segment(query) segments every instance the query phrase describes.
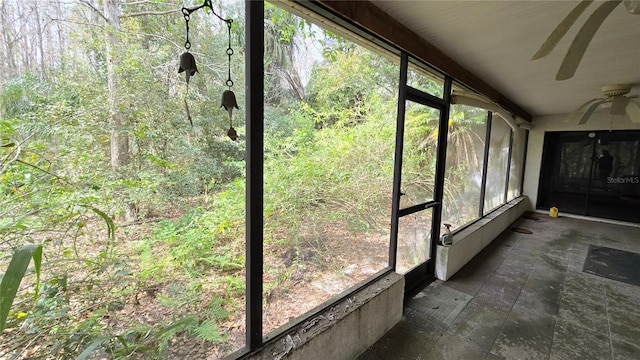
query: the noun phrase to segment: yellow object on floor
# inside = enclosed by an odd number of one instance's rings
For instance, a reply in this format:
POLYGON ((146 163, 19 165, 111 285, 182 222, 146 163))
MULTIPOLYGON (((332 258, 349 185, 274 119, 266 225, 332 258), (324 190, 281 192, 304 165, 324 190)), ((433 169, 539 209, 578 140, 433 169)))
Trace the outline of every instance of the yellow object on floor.
POLYGON ((549 216, 557 219, 559 211, 557 207, 552 207, 551 209, 550 207, 549 216))

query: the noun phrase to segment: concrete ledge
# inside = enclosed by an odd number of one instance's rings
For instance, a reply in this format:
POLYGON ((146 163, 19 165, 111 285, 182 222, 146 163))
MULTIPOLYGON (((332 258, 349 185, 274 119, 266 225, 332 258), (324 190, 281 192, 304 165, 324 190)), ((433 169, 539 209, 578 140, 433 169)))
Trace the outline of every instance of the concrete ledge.
POLYGON ((525 195, 511 201, 457 233, 454 234, 454 241, 452 245, 448 246, 437 245, 436 266, 436 277, 441 280, 448 280, 452 276, 488 245, 502 232, 529 208, 528 199, 525 195))
POLYGON ((390 273, 332 307, 328 310, 295 327, 284 334, 276 341, 269 343, 256 353, 249 355, 249 359, 301 359, 308 360, 321 359, 350 360, 357 357, 372 345, 401 320, 402 316, 404 291, 404 277, 394 273, 390 273))

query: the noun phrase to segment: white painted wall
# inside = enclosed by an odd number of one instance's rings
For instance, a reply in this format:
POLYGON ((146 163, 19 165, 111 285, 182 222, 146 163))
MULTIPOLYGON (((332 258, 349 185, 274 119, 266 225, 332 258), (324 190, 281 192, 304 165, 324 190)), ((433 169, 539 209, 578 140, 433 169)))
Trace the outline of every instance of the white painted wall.
POLYGON ((527 197, 521 196, 503 205, 496 210, 461 231, 455 233, 452 245, 448 246, 437 245, 436 265, 435 272, 438 279, 445 281, 450 278, 482 250, 494 240, 524 213, 530 206, 527 197))
POLYGON ((529 134, 523 193, 528 197, 532 206, 532 209, 536 209, 539 178, 540 174, 544 137, 546 131, 581 131, 604 130, 623 130, 640 129, 640 124, 630 122, 628 118, 614 117, 611 123, 611 118, 606 109, 595 113, 586 124, 582 125, 564 122, 567 115, 558 115, 538 117, 534 117, 532 123, 533 128, 529 134))
POLYGON ((281 335, 280 339, 268 340, 264 347, 254 353, 246 355, 240 359, 263 360, 283 359, 292 360, 353 360, 363 353, 401 320, 403 315, 405 277, 393 271, 348 297, 344 297, 334 306, 320 314, 294 327, 281 335))

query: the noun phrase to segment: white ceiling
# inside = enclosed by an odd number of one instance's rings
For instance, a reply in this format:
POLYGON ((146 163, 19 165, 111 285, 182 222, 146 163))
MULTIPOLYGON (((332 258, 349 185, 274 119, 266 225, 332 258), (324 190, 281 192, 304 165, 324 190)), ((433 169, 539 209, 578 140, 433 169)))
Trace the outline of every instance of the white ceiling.
POLYGON ((592 40, 574 77, 568 80, 556 81, 555 75, 573 38, 589 15, 597 8, 598 4, 591 4, 552 52, 543 59, 531 61, 532 56, 561 20, 577 5, 580 1, 456 1, 408 1, 372 0, 372 3, 399 21, 534 116, 569 113, 589 99, 603 96, 600 87, 611 84, 634 84, 632 94, 640 94, 640 15, 630 15, 622 3, 606 19, 592 40))

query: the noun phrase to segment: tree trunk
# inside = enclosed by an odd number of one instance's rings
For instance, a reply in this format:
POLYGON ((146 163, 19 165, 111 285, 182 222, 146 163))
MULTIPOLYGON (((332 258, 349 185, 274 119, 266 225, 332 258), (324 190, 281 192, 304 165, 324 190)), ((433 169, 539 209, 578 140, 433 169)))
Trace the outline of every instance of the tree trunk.
POLYGON ((129 161, 129 153, 128 138, 124 127, 125 123, 123 118, 117 108, 117 80, 115 71, 114 56, 113 52, 117 49, 117 34, 119 30, 119 0, 105 0, 104 7, 104 13, 108 22, 105 34, 106 38, 106 60, 107 76, 108 98, 108 107, 111 132, 110 136, 111 152, 111 165, 113 170, 117 170, 123 166, 127 165, 129 161))
MULTIPOLYGON (((63 30, 62 22, 56 21, 56 27, 57 31, 54 31, 53 34, 57 34, 57 53, 56 55, 52 48, 52 56, 60 62, 60 66, 59 70, 65 71, 67 66, 66 61, 64 58, 65 51, 68 34, 66 30, 63 30)), ((56 18, 61 19, 63 18, 63 13, 61 1, 57 0, 56 5, 55 12, 56 18)))
MULTIPOLYGON (((5 2, 0 0, 0 27, 2 30, 2 34, 0 37, 0 84, 4 84, 7 79, 6 74, 10 71, 8 55, 8 45, 6 40, 7 36, 5 24, 6 24, 5 15, 5 2)), ((1 112, 0 116, 2 116, 1 112)))
MULTIPOLYGON (((15 36, 16 41, 20 41, 23 45, 18 44, 18 48, 22 50, 21 59, 18 60, 18 63, 22 65, 22 68, 16 73, 21 75, 30 71, 31 71, 31 54, 33 54, 31 47, 28 31, 25 26, 21 26, 21 27, 17 29, 15 36)), ((27 11, 23 7, 24 4, 19 4, 16 9, 17 17, 20 21, 20 25, 26 24, 28 21, 28 14, 24 13, 27 11)))
POLYGON ((46 77, 47 71, 47 67, 45 63, 46 55, 44 49, 44 40, 43 42, 44 32, 42 26, 40 14, 38 9, 40 4, 36 2, 33 6, 33 10, 35 17, 36 34, 33 34, 36 36, 39 53, 39 73, 46 77))
MULTIPOLYGON (((107 75, 108 97, 108 105, 110 128, 110 159, 112 169, 116 171, 129 164, 129 138, 127 132, 125 120, 122 114, 118 109, 117 104, 117 90, 118 86, 115 66, 116 52, 118 48, 118 41, 117 37, 120 26, 119 22, 120 14, 120 0, 105 0, 104 5, 104 14, 108 23, 105 33, 106 39, 106 59, 107 75)), ((126 202, 124 216, 125 221, 132 221, 136 219, 137 215, 137 208, 134 202, 126 202)))
POLYGON ((4 54, 3 67, 5 67, 2 72, 3 73, 2 80, 3 82, 17 75, 17 67, 14 56, 14 40, 15 36, 13 27, 10 28, 10 19, 7 19, 8 15, 7 9, 7 5, 4 1, 0 1, 0 22, 2 27, 3 49, 4 54))

